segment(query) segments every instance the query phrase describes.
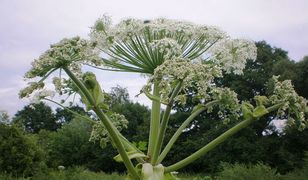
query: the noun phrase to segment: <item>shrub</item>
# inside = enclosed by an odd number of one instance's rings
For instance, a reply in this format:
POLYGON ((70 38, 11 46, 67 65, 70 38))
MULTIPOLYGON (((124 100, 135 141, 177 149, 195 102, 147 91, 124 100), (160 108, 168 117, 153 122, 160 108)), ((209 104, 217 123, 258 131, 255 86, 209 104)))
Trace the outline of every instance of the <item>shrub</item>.
POLYGON ((304 164, 303 168, 299 169, 297 169, 287 174, 283 177, 283 180, 307 180, 308 178, 308 153, 307 151, 305 155, 306 157, 304 159, 304 164))
POLYGON ((227 163, 223 163, 222 166, 222 171, 217 174, 219 175, 215 178, 218 180, 261 180, 259 179, 266 180, 272 180, 279 179, 279 174, 277 175, 275 170, 268 166, 261 163, 254 165, 235 164, 233 165, 227 163))
POLYGON ((43 160, 43 153, 41 149, 35 144, 35 139, 29 136, 24 135, 21 130, 14 126, 8 126, 0 123, 0 172, 10 174, 13 176, 30 176, 37 172, 38 172, 45 168, 46 166, 43 160))

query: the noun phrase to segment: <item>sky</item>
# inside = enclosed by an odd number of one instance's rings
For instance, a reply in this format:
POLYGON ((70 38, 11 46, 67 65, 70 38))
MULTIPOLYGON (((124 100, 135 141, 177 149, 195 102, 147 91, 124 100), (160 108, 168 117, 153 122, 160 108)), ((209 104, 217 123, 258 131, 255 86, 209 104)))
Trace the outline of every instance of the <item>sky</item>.
MULTIPOLYGON (((298 61, 308 54, 308 0, 302 0, 188 0, 117 0, 108 1, 104 0, 0 0, 0 110, 6 110, 12 116, 25 105, 29 103, 28 99, 19 100, 18 95, 19 90, 26 86, 22 76, 30 67, 31 62, 47 49, 51 43, 55 43, 65 37, 72 37, 77 35, 86 38, 96 19, 105 14, 110 15, 115 23, 129 17, 143 19, 151 19, 159 17, 190 21, 199 24, 218 26, 234 38, 244 38, 256 41, 264 40, 273 46, 281 48, 289 52, 289 57, 293 60, 298 61)), ((99 72, 99 80, 103 88, 108 92, 110 88, 119 85, 127 88, 133 100, 149 106, 149 102, 144 96, 135 97, 147 80, 138 75, 125 73, 99 72)))

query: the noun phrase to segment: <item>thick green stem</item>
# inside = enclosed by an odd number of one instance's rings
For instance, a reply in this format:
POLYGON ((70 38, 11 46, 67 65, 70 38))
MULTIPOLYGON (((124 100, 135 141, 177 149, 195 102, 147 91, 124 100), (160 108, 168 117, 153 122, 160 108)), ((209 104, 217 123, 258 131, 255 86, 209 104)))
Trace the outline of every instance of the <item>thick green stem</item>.
POLYGON ((118 134, 120 134, 116 128, 112 123, 110 120, 100 108, 95 106, 95 101, 94 99, 88 90, 82 82, 66 67, 63 69, 72 80, 79 89, 81 92, 93 106, 93 111, 95 112, 102 122, 107 130, 119 153, 120 154, 127 169, 129 174, 135 179, 140 179, 140 178, 132 163, 127 154, 118 134))
MULTIPOLYGON (((233 135, 242 129, 246 127, 255 121, 254 117, 249 119, 247 119, 239 123, 235 126, 228 130, 199 150, 194 153, 188 157, 172 165, 165 168, 165 173, 175 171, 193 162, 197 159, 204 155, 208 152, 214 148, 218 145, 225 141, 225 140, 233 135)), ((283 104, 278 104, 267 108, 268 112, 274 111, 275 110, 279 108, 283 104)))
POLYGON ((205 105, 202 107, 198 109, 189 116, 182 124, 177 130, 170 140, 166 146, 163 151, 158 158, 157 163, 159 163, 163 161, 163 160, 166 156, 178 138, 182 133, 185 128, 190 124, 193 119, 209 107, 218 102, 219 101, 215 101, 217 100, 210 102, 205 105))
MULTIPOLYGON (((160 111, 161 103, 157 101, 152 101, 151 120, 150 125, 149 144, 148 151, 148 155, 151 159, 151 163, 153 159, 152 158, 154 151, 157 139, 157 136, 159 132, 160 120, 160 111)), ((159 97, 159 91, 158 82, 155 82, 154 85, 153 91, 153 95, 159 97)))
POLYGON ((174 99, 178 94, 180 91, 182 86, 182 82, 179 82, 175 88, 174 89, 169 99, 169 103, 168 103, 162 119, 158 137, 156 143, 154 151, 152 158, 153 161, 155 165, 157 164, 157 160, 159 153, 160 153, 164 138, 165 133, 167 128, 168 120, 169 122, 170 115, 172 108, 174 100, 174 99))

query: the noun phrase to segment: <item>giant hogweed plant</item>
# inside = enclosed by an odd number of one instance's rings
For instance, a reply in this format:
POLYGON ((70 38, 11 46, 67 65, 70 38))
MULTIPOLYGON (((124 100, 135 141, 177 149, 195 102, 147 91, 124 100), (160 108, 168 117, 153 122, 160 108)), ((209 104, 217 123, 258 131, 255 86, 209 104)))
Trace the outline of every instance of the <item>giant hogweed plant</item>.
POLYGON ((217 87, 214 82, 214 78, 223 78, 223 74, 227 73, 242 74, 247 59, 255 60, 256 56, 256 48, 253 42, 241 39, 233 39, 217 28, 213 27, 197 25, 192 23, 165 19, 146 20, 130 19, 124 20, 113 26, 109 17, 104 16, 96 21, 91 30, 89 41, 76 37, 62 40, 55 44, 32 63, 32 68, 24 75, 30 82, 28 87, 20 91, 20 97, 31 97, 36 100, 46 100, 54 102, 63 107, 63 104, 51 99, 56 93, 62 96, 74 96, 78 94, 81 98, 81 102, 86 106, 87 110, 95 112, 97 118, 92 118, 76 115, 93 123, 93 130, 90 139, 105 144, 110 141, 120 154, 113 159, 124 163, 128 172, 127 179, 175 179, 172 172, 190 164, 223 142, 237 132, 270 113, 277 112, 275 117, 279 119, 287 119, 287 124, 296 126, 301 130, 306 127, 308 114, 307 100, 297 95, 290 81, 279 82, 277 77, 273 77, 273 86, 271 96, 256 96, 253 102, 239 102, 236 93, 226 87, 217 87), (152 102, 147 153, 140 150, 119 132, 128 125, 124 116, 110 111, 108 107, 108 97, 101 88, 94 73, 81 71, 83 66, 87 66, 103 70, 125 72, 139 73, 148 78, 147 84, 141 90, 152 102), (203 113, 211 113, 214 107, 219 109, 218 116, 225 123, 232 121, 238 121, 238 123, 203 147, 189 156, 171 165, 164 164, 164 159, 182 132, 189 128, 195 117, 203 113), (193 101, 197 103, 190 115, 178 128, 171 139, 165 140, 165 134, 171 112, 175 104, 185 105, 187 98, 191 94, 191 90, 195 91, 193 101), (44 82, 52 76, 55 90, 48 90, 44 82), (169 142, 163 147, 163 141, 169 142))

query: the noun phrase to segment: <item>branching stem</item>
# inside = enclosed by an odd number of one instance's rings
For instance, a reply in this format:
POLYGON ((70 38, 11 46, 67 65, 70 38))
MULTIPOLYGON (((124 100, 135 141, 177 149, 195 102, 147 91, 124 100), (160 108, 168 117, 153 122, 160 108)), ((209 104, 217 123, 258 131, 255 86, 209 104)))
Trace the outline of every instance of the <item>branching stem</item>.
MULTIPOLYGON (((170 172, 175 171, 193 162, 197 159, 204 155, 215 147, 223 142, 228 138, 244 128, 248 126, 256 120, 255 118, 249 118, 239 123, 233 127, 222 134, 202 148, 186 158, 170 166, 166 167, 164 172, 166 173, 170 172)), ((268 112, 274 111, 281 107, 282 106, 282 102, 281 104, 277 104, 267 108, 268 112)))
POLYGON ((202 107, 198 109, 189 116, 182 124, 177 130, 170 140, 166 146, 163 151, 158 158, 157 164, 158 163, 159 163, 163 161, 163 160, 166 156, 176 141, 182 133, 185 128, 190 124, 193 119, 209 107, 219 102, 220 101, 216 100, 208 103, 202 107))
POLYGON ((172 108, 174 100, 174 99, 178 94, 180 91, 182 87, 182 82, 178 82, 177 86, 174 89, 169 99, 169 103, 168 103, 161 122, 161 125, 156 143, 154 153, 152 159, 155 165, 157 164, 157 160, 159 153, 160 153, 164 138, 165 133, 167 128, 168 120, 169 122, 170 115, 172 108))

